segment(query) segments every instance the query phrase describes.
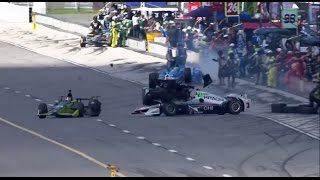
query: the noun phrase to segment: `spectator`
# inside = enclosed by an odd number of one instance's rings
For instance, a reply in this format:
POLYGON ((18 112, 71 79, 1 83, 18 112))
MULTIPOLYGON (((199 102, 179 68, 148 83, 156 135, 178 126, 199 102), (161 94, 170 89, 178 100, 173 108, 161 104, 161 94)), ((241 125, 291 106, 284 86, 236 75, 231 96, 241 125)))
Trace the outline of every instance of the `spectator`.
POLYGON ((253 60, 253 69, 255 70, 252 72, 256 74, 256 83, 254 84, 259 85, 260 83, 261 73, 263 73, 263 57, 262 57, 264 53, 265 52, 261 49, 260 49, 255 56, 253 60))
POLYGON ((227 66, 226 68, 227 64, 227 61, 223 54, 223 51, 219 50, 218 53, 218 58, 217 60, 213 59, 214 61, 218 62, 219 67, 218 70, 219 85, 225 85, 225 80, 224 80, 226 72, 227 66))
POLYGON ((207 36, 208 39, 206 40, 211 41, 212 39, 212 38, 214 31, 214 25, 215 24, 211 23, 209 25, 203 32, 204 35, 207 36))
POLYGON ((133 37, 138 38, 139 38, 140 29, 139 26, 139 18, 138 13, 135 13, 133 17, 132 18, 133 32, 133 37))
POLYGON ((237 69, 235 56, 233 52, 231 52, 230 51, 229 56, 227 60, 227 68, 226 72, 227 82, 228 83, 227 86, 230 87, 235 87, 235 81, 236 73, 237 69), (230 80, 231 77, 231 82, 230 80))
POLYGON ((141 15, 141 17, 138 22, 139 24, 139 29, 140 31, 139 36, 140 34, 139 38, 141 39, 145 39, 143 40, 147 39, 146 36, 146 34, 148 30, 148 22, 144 15, 141 15))
POLYGON ((171 47, 177 47, 179 33, 177 28, 176 27, 176 26, 173 21, 170 21, 170 23, 169 27, 167 31, 167 41, 171 47))
POLYGON ((187 28, 186 35, 186 43, 187 49, 192 50, 194 50, 193 41, 194 34, 193 34, 191 30, 192 29, 189 25, 187 28))

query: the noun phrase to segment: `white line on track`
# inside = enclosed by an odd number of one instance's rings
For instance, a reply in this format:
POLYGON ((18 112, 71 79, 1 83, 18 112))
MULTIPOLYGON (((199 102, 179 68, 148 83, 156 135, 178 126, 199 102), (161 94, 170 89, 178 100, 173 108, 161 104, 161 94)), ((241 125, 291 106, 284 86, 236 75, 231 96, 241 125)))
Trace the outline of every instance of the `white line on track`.
POLYGON ((53 104, 46 104, 49 106, 53 106, 53 104))
POLYGON ((97 119, 98 122, 102 122, 102 120, 101 119, 97 119))
POLYGON ((209 166, 202 166, 206 169, 212 170, 213 168, 209 166))
POLYGON ((228 174, 224 174, 221 176, 226 177, 232 177, 232 176, 228 174))
POLYGON ((157 143, 151 143, 155 146, 161 146, 161 144, 157 143))
POLYGON ((35 99, 36 101, 41 102, 43 100, 39 99, 35 99))
POLYGON ((25 97, 32 97, 30 95, 26 94, 25 97))
POLYGON ((167 150, 170 152, 175 153, 179 152, 176 150, 167 150))
POLYGON ((139 139, 145 139, 145 137, 141 136, 136 137, 139 139))
POLYGON ((108 124, 109 126, 113 127, 117 126, 113 124, 108 124))
MULTIPOLYGON (((106 169, 108 167, 107 164, 104 163, 99 161, 92 157, 88 155, 73 148, 58 142, 42 135, 33 131, 20 126, 13 123, 2 118, 0 118, 0 121, 18 129, 26 132, 42 139, 46 141, 54 144, 61 147, 66 150, 67 150, 80 156, 83 158, 88 160, 106 169)), ((121 173, 117 172, 117 175, 124 177, 126 177, 121 173)))
POLYGON ((21 93, 21 91, 13 91, 16 93, 21 93))
POLYGON ((193 158, 187 157, 186 156, 186 160, 191 161, 195 161, 193 158))
POLYGON ((4 89, 9 90, 11 88, 7 87, 4 87, 4 89))
POLYGON ((127 130, 123 130, 124 133, 129 133, 131 132, 127 130))

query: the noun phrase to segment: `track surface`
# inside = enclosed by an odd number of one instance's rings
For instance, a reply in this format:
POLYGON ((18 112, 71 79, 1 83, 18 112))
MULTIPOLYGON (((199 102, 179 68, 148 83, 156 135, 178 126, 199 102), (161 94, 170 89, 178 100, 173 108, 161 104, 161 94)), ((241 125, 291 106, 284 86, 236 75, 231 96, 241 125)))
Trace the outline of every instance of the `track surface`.
MULTIPOLYGON (((0 117, 14 123, 39 133, 76 149, 93 157, 102 162, 118 165, 126 176, 221 176, 225 175, 238 176, 319 176, 319 141, 271 121, 248 114, 243 114, 236 116, 228 115, 220 116, 216 115, 204 116, 154 117, 134 116, 130 115, 131 111, 141 104, 141 86, 130 82, 110 77, 93 71, 68 64, 55 59, 39 55, 4 43, 0 43, 1 60, 0 65, 0 117), (98 118, 78 118, 64 119, 48 118, 42 121, 35 116, 39 99, 47 103, 52 103, 58 96, 66 94, 68 89, 72 89, 75 97, 88 97, 92 95, 100 95, 103 107, 102 115, 98 118)), ((0 155, 0 175, 14 176, 104 176, 107 172, 100 167, 68 151, 11 127, 0 121, 0 140, 1 146, 0 155)))

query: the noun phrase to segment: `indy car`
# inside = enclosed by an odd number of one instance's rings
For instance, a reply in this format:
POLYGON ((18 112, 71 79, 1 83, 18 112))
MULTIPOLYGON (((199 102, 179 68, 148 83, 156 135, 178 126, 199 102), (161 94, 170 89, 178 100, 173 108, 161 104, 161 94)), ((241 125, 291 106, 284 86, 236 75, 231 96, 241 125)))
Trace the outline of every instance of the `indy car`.
MULTIPOLYGON (((166 79, 163 80, 159 79, 158 85, 154 88, 146 87, 142 89, 142 101, 145 106, 137 109, 132 112, 132 114, 143 114, 150 116, 158 116, 163 113, 167 116, 172 116, 180 114, 216 114, 223 115, 227 113, 235 115, 240 113, 249 109, 251 105, 251 100, 247 98, 247 95, 231 94, 221 97, 204 91, 196 90, 194 92, 194 86, 189 85, 182 83, 177 82, 176 80, 166 79)), ((212 81, 209 75, 203 76, 204 84, 203 89, 207 86, 212 83, 212 81)))
POLYGON ((110 46, 111 44, 111 32, 101 30, 94 33, 90 33, 86 35, 88 36, 82 36, 80 40, 80 47, 86 47, 86 45, 93 45, 99 47, 105 45, 110 46))
POLYGON ((101 112, 101 103, 98 99, 98 96, 94 96, 90 98, 76 98, 76 100, 69 100, 67 97, 61 96, 59 101, 56 101, 54 105, 51 107, 44 103, 40 103, 38 107, 38 111, 37 115, 40 119, 44 119, 48 116, 52 116, 60 118, 67 117, 83 117, 84 115, 91 116, 99 116, 101 112), (82 101, 88 101, 88 105, 86 107, 82 101))

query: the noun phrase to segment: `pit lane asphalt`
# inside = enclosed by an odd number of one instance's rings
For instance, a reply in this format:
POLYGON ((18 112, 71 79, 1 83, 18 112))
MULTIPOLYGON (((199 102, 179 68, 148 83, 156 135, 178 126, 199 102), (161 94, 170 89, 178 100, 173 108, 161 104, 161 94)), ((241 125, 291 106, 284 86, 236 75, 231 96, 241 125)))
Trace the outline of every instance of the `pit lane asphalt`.
MULTIPOLYGON (((44 56, 4 43, 0 43, 0 117, 81 151, 103 162, 118 165, 126 176, 221 176, 225 175, 238 176, 319 176, 319 141, 271 121, 244 113, 237 116, 227 115, 222 116, 216 115, 164 117, 148 117, 131 115, 132 110, 141 105, 141 86, 133 83, 115 78, 44 56), (51 103, 61 95, 65 95, 72 88, 74 97, 89 97, 93 95, 100 95, 103 109, 100 118, 75 118, 65 119, 49 118, 41 120, 35 116, 39 99, 47 103, 51 103)), ((40 144, 20 136, 21 132, 17 129, 4 134, 7 140, 0 140, 1 146, 14 147, 20 151, 0 151, 0 157, 6 157, 6 160, 16 158, 18 154, 31 158, 23 159, 23 163, 27 163, 31 167, 38 163, 44 167, 53 169, 48 175, 61 176, 59 162, 72 166, 70 173, 64 171, 63 175, 74 175, 77 169, 83 173, 83 168, 87 167, 85 174, 102 176, 106 171, 85 160, 76 159, 74 154, 64 153, 62 158, 60 154, 64 150, 44 142, 40 144), (34 161, 33 159, 41 158, 46 152, 49 157, 46 161, 34 161), (50 163, 50 158, 54 159, 55 163, 50 163), (27 151, 34 152, 23 155, 27 151)), ((16 176, 23 176, 27 174, 31 176, 45 175, 41 170, 31 169, 27 172, 13 171, 7 168, 2 169, 1 174, 16 176)), ((12 161, 11 167, 20 167, 22 163, 18 161, 12 161)), ((1 160, 0 167, 6 167, 6 161, 1 160)), ((8 126, 0 122, 0 130, 8 126)))

